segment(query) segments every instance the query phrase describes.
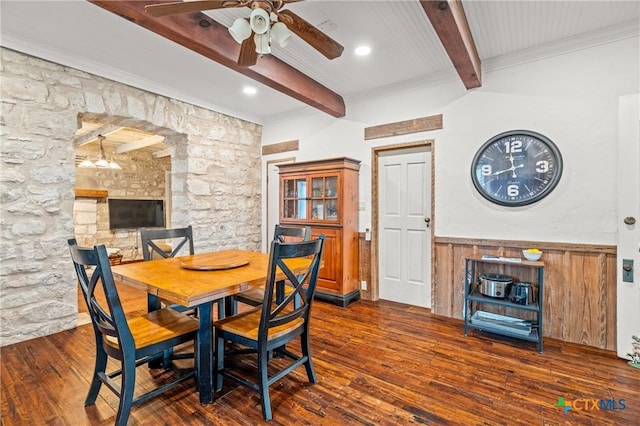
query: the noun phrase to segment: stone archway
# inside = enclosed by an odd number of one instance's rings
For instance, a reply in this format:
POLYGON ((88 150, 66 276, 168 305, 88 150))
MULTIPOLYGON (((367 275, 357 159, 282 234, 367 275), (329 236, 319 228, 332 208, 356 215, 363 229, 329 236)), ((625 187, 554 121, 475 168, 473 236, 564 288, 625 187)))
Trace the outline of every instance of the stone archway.
MULTIPOLYGON (((75 236, 79 245, 88 246, 103 244, 110 248, 119 249, 124 261, 140 259, 142 255, 139 249, 139 232, 135 229, 126 229, 112 230, 109 223, 108 198, 140 199, 164 199, 167 223, 172 223, 170 218, 173 193, 167 185, 166 175, 172 172, 171 162, 175 155, 156 159, 149 149, 130 151, 123 154, 117 154, 113 145, 109 146, 105 141, 104 150, 107 159, 115 159, 120 165, 122 169, 98 168, 75 168, 76 176, 76 195, 73 214, 75 236), (78 197, 78 190, 84 195, 78 197)), ((180 154, 180 147, 187 147, 187 136, 166 128, 161 128, 145 121, 132 119, 128 117, 105 116, 89 113, 83 113, 78 115, 83 124, 91 128, 91 132, 74 140, 76 152, 83 158, 97 158, 99 151, 98 143, 84 144, 89 140, 94 140, 98 134, 117 133, 129 137, 138 135, 135 129, 145 133, 139 133, 141 139, 150 134, 164 136, 163 147, 180 154)), ((176 191, 175 196, 184 196, 182 192, 176 191)))
POLYGON ((173 226, 193 225, 197 249, 202 251, 227 247, 234 247, 259 250, 261 242, 261 178, 260 149, 261 129, 259 125, 135 88, 1 47, 2 104, 0 189, 2 242, 0 280, 0 344, 5 345, 75 327, 77 320, 76 282, 68 254, 67 239, 73 236, 73 210, 75 179, 75 156, 72 142, 82 116, 103 120, 119 119, 122 125, 158 129, 176 149, 172 160, 173 226))

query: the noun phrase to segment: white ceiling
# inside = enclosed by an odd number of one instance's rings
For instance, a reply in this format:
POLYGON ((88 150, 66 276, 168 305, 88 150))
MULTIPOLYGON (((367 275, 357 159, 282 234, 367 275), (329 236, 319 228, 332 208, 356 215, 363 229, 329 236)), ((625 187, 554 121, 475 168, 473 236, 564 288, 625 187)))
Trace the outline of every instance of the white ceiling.
MULTIPOLYGON (((55 1, 1 0, 1 45, 147 90, 263 124, 274 121, 291 114, 303 114, 315 110, 308 106, 172 42, 86 1, 80 0, 55 1), (250 99, 241 93, 244 85, 256 86, 258 93, 250 99)), ((349 102, 399 87, 408 87, 459 78, 418 0, 379 1, 373 0, 351 1, 306 0, 288 5, 291 10, 322 30, 345 47, 342 57, 330 61, 295 36, 286 48, 273 47, 273 54, 345 98, 348 114, 349 102), (361 43, 370 44, 373 50, 369 57, 356 57, 352 50, 361 43)), ((551 45, 573 50, 581 45, 638 34, 640 1, 539 1, 478 1, 462 0, 485 74, 496 63, 505 66, 535 51, 551 51, 551 45)), ((206 12, 213 18, 228 27, 236 17, 247 17, 249 10, 244 7, 206 12)))

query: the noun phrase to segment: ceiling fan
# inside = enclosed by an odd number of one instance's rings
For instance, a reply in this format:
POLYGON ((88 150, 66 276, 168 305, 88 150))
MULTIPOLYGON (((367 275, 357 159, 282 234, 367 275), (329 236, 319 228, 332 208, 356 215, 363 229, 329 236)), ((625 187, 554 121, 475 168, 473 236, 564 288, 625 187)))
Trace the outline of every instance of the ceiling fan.
POLYGON ((236 42, 241 43, 241 48, 237 63, 241 66, 250 66, 256 64, 258 55, 271 53, 270 45, 273 40, 283 47, 288 43, 291 33, 295 33, 312 47, 329 59, 337 58, 342 54, 343 46, 303 19, 289 10, 282 10, 286 4, 303 0, 195 0, 191 1, 162 3, 145 6, 145 11, 152 16, 156 17, 226 8, 247 7, 251 9, 250 19, 238 18, 228 30, 236 42))

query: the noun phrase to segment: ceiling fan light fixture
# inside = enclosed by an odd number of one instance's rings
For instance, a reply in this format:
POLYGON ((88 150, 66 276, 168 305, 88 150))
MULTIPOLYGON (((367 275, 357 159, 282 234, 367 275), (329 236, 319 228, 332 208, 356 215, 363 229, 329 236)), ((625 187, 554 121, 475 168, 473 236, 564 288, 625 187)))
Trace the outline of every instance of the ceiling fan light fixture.
POLYGON ((265 33, 266 34, 255 34, 254 39, 256 47, 256 52, 261 55, 270 54, 271 52, 269 34, 265 33))
POLYGON ((271 28, 271 36, 274 41, 282 48, 286 47, 289 42, 291 38, 292 32, 287 28, 285 24, 281 22, 276 22, 278 23, 273 24, 271 28))
POLYGON ((251 33, 251 27, 247 19, 239 18, 234 21, 233 25, 227 29, 231 35, 236 42, 240 44, 245 40, 250 37, 251 33))
POLYGON ((260 8, 254 8, 250 15, 250 26, 254 33, 258 34, 262 34, 266 33, 269 29, 270 23, 270 17, 269 13, 265 10, 260 8))

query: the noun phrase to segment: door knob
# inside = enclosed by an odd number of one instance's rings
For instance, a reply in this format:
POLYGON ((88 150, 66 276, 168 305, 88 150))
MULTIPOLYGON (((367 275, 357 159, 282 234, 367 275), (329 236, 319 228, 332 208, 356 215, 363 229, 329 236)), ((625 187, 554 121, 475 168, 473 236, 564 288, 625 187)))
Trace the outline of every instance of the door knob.
POLYGON ((426 216, 424 220, 425 222, 427 227, 431 226, 430 225, 431 219, 427 217, 426 216))

